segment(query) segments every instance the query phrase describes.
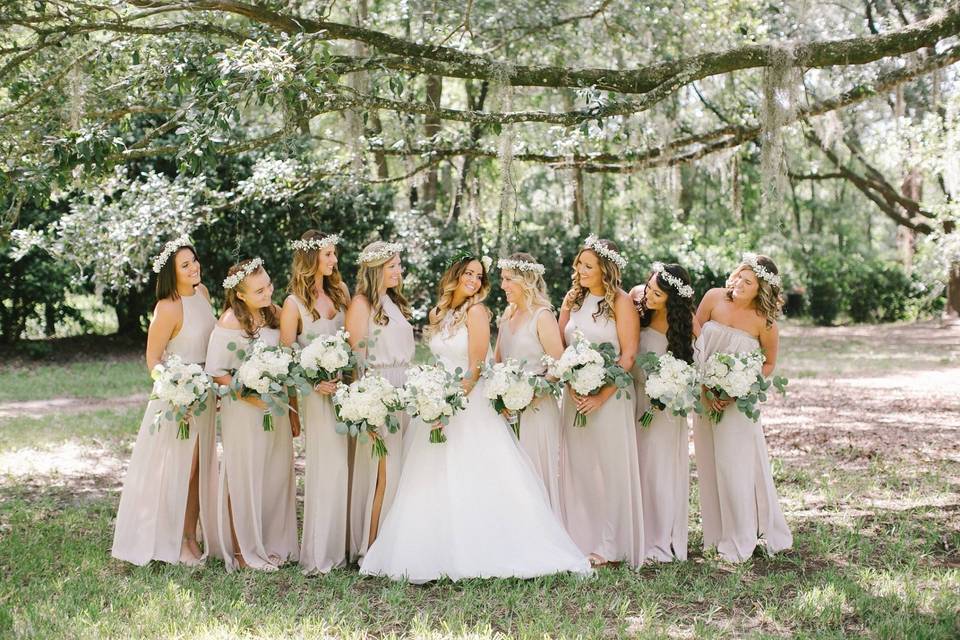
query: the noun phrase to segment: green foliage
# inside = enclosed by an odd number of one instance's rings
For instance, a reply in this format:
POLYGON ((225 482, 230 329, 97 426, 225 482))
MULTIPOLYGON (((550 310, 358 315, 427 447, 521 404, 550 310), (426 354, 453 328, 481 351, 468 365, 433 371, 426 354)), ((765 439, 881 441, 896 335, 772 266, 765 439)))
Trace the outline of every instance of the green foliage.
POLYGON ((816 324, 824 326, 832 325, 842 310, 844 298, 844 288, 845 282, 842 277, 839 260, 832 256, 815 256, 807 266, 808 280, 807 289, 809 297, 809 313, 816 324))

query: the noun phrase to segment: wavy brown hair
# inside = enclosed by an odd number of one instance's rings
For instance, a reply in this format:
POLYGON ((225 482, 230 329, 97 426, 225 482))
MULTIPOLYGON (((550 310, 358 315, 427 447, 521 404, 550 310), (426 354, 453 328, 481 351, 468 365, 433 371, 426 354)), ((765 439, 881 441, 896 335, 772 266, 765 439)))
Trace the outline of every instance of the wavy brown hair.
MULTIPOLYGON (((385 326, 389 323, 389 318, 383 308, 379 293, 383 285, 383 267, 398 254, 394 254, 373 262, 361 262, 359 267, 355 294, 365 296, 371 306, 371 317, 376 325, 385 326)), ((395 287, 386 289, 386 293, 408 320, 412 317, 412 310, 409 302, 403 294, 403 285, 402 281, 395 287)), ((378 250, 388 243, 381 241, 376 241, 365 246, 361 253, 378 250)))
MULTIPOLYGON (((313 249, 307 250, 294 250, 291 271, 291 278, 288 287, 288 292, 298 297, 309 311, 313 320, 318 320, 322 315, 314 308, 318 297, 315 292, 321 251, 313 249)), ((344 290, 342 277, 337 266, 335 266, 330 276, 322 277, 322 289, 331 300, 336 311, 345 310, 348 303, 347 295, 344 290)), ((311 229, 301 235, 301 240, 321 240, 332 235, 311 229)))
MULTIPOLYGON (((753 302, 757 314, 764 318, 768 329, 779 318, 784 301, 781 287, 772 284, 756 275, 758 286, 758 292, 753 302)), ((726 297, 729 301, 733 299, 732 291, 733 281, 736 275, 745 269, 753 270, 751 264, 743 262, 728 277, 726 284, 727 290, 726 297)), ((758 255, 756 259, 758 264, 770 273, 775 275, 779 274, 778 266, 766 255, 758 255)))
MULTIPOLYGON (((692 363, 694 354, 693 343, 693 320, 694 314, 693 299, 681 296, 675 287, 665 280, 661 273, 651 272, 646 281, 648 284, 655 276, 657 285, 667 295, 666 310, 668 326, 667 334, 668 350, 673 356, 688 363, 692 363)), ((653 313, 647 306, 647 289, 646 286, 638 306, 641 327, 648 327, 652 321, 653 313)), ((686 285, 690 285, 689 275, 684 268, 677 264, 665 264, 664 268, 666 272, 678 278, 686 285)))
MULTIPOLYGON (((257 338, 259 334, 259 328, 253 315, 244 302, 237 295, 245 286, 249 276, 265 271, 262 266, 249 274, 235 287, 225 290, 225 306, 233 311, 245 334, 249 338, 257 338)), ((261 309, 264 322, 264 326, 271 328, 279 328, 279 316, 273 303, 268 307, 261 309)), ((239 272, 251 259, 246 259, 230 267, 227 273, 227 278, 239 272)))
MULTIPOLYGON (((597 257, 604 289, 604 295, 598 306, 598 310, 592 315, 595 320, 602 315, 610 319, 614 319, 614 306, 616 294, 621 285, 622 274, 620 268, 617 264, 595 252, 584 245, 578 252, 573 262, 572 285, 566 296, 570 301, 571 310, 580 309, 589 290, 580 285, 578 272, 576 267, 581 255, 588 250, 597 257)), ((609 239, 601 239, 596 242, 604 247, 614 251, 620 251, 618 245, 609 239)))
POLYGON ((470 256, 462 256, 449 266, 443 274, 438 285, 438 302, 433 308, 434 319, 428 323, 424 330, 425 336, 431 336, 438 331, 449 314, 452 319, 451 332, 465 322, 467 310, 474 305, 482 302, 490 292, 491 287, 488 274, 479 256, 470 256), (482 274, 480 290, 455 308, 452 305, 453 295, 459 283, 459 279, 472 261, 480 262, 482 274))

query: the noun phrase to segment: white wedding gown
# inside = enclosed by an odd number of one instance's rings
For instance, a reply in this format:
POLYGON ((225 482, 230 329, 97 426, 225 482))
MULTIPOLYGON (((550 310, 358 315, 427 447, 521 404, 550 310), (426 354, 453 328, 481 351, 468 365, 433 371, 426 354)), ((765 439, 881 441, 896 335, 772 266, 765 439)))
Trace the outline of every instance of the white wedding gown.
MULTIPOLYGON (((385 576, 418 584, 445 577, 451 579, 505 577, 528 578, 563 572, 590 574, 590 564, 553 513, 543 484, 509 427, 482 394, 482 379, 469 395, 465 409, 457 413, 444 429, 447 443, 429 443, 430 425, 413 418, 405 438, 410 438, 395 500, 360 567, 361 574, 385 576)), ((430 341, 431 352, 449 370, 468 367, 468 335, 464 325, 451 336, 439 331, 430 341)))

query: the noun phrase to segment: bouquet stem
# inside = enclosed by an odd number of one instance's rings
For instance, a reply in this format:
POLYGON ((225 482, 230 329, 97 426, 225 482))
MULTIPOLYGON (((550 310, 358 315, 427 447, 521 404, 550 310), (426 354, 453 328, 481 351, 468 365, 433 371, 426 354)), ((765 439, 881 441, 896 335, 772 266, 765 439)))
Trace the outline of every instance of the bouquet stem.
POLYGON ((719 423, 723 415, 723 411, 719 411, 712 409, 709 412, 709 416, 711 423, 715 424, 719 423))
POLYGON ((582 428, 586 426, 587 419, 585 414, 581 413, 582 412, 577 411, 574 421, 574 427, 582 428))
POLYGON ((189 434, 190 428, 188 419, 184 418, 179 421, 178 427, 178 431, 177 438, 184 440, 189 439, 189 434))
POLYGON ((654 412, 650 409, 645 411, 640 420, 642 427, 646 428, 650 426, 654 417, 654 412))
POLYGON ((519 440, 520 434, 520 413, 515 414, 511 413, 507 419, 508 423, 516 436, 519 440))
POLYGON ((268 411, 263 414, 263 431, 274 431, 274 426, 273 415, 268 411))
POLYGON ((382 438, 377 435, 372 435, 372 457, 378 460, 388 455, 388 451, 387 448, 382 438))
POLYGON ((436 427, 430 431, 429 439, 430 443, 445 443, 447 439, 443 432, 442 427, 436 427))

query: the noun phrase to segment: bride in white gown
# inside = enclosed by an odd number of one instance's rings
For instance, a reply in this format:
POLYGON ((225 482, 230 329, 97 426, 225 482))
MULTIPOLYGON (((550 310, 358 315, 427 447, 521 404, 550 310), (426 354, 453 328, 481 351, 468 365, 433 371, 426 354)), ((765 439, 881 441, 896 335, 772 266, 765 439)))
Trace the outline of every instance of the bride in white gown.
POLYGON ((466 408, 455 415, 444 429, 446 443, 429 443, 429 431, 435 426, 414 418, 405 437, 410 439, 395 499, 376 540, 361 563, 360 573, 420 583, 445 577, 451 579, 505 577, 529 578, 563 572, 590 574, 589 563, 552 512, 543 484, 509 428, 477 387, 480 364, 489 356, 489 313, 481 303, 489 291, 486 265, 471 256, 460 256, 445 273, 440 284, 440 302, 430 313, 429 344, 433 356, 449 370, 460 368, 471 373, 462 383, 468 394, 466 408))

